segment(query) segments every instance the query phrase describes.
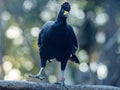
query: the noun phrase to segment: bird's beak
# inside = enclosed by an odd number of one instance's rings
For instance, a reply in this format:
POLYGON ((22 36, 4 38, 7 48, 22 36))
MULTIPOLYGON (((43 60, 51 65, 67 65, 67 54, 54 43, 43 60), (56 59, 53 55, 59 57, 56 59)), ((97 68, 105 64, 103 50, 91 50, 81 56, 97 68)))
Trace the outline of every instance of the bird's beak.
POLYGON ((68 11, 64 11, 63 15, 66 16, 69 12, 68 11))

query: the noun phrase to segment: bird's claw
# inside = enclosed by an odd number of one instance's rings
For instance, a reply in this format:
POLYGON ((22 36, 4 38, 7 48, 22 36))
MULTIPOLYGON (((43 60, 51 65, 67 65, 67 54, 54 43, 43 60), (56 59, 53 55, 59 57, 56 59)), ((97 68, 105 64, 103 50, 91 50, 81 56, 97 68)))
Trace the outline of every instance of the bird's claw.
POLYGON ((60 85, 60 90, 64 90, 63 89, 64 86, 66 90, 69 90, 69 88, 65 85, 64 80, 60 80, 62 81, 54 84, 60 85))
POLYGON ((68 90, 68 87, 65 85, 64 80, 61 80, 61 86, 60 84, 61 88, 60 86, 61 90, 63 90, 63 88, 64 86, 66 90, 68 90))
POLYGON ((42 80, 46 78, 39 75, 29 75, 29 77, 36 78, 42 80))

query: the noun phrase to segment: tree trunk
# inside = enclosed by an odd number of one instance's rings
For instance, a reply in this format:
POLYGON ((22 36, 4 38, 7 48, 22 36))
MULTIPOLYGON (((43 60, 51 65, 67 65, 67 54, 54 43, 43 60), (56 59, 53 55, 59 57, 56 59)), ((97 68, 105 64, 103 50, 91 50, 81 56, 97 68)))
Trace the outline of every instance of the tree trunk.
MULTIPOLYGON (((0 83, 0 90, 60 90, 60 85, 55 84, 41 83, 34 82, 22 81, 7 81, 1 80, 0 83)), ((96 85, 67 85, 68 89, 69 90, 120 90, 120 88, 111 86, 96 85)), ((68 90, 64 88, 63 90, 68 90)))

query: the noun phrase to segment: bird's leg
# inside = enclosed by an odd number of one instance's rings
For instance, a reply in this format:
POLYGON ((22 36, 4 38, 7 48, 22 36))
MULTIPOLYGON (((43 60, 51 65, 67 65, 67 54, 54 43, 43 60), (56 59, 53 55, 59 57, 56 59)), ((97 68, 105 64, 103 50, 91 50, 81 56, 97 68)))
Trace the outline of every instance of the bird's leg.
POLYGON ((64 77, 64 70, 61 71, 61 76, 60 89, 62 90, 64 85, 65 78, 64 77))
POLYGON ((67 89, 65 90, 69 90, 68 89, 65 84, 64 82, 65 80, 64 74, 64 70, 61 71, 62 77, 61 78, 60 89, 63 90, 63 86, 64 87, 67 89))
POLYGON ((64 72, 64 70, 62 70, 61 73, 61 81, 65 81, 64 72))
POLYGON ((44 78, 43 76, 42 78, 42 73, 44 69, 44 67, 41 67, 41 68, 38 74, 36 75, 30 75, 30 77, 35 78, 39 78, 37 79, 43 80, 44 78))
POLYGON ((61 78, 60 83, 56 83, 54 84, 59 84, 60 86, 60 90, 63 90, 63 86, 64 87, 68 90, 68 89, 65 84, 64 82, 65 80, 64 74, 64 70, 62 70, 61 73, 61 78))
POLYGON ((67 62, 68 61, 64 62, 61 62, 61 79, 60 83, 56 83, 56 84, 60 84, 60 90, 63 90, 63 86, 64 87, 67 89, 65 90, 69 90, 68 89, 65 84, 64 82, 65 80, 64 74, 65 70, 64 72, 67 62))
POLYGON ((39 74, 35 75, 35 78, 37 78, 41 80, 45 79, 44 78, 42 75, 42 73, 46 65, 46 60, 42 59, 41 60, 41 68, 38 73, 39 74))
POLYGON ((36 78, 40 78, 41 80, 45 78, 43 76, 42 78, 42 73, 44 69, 44 67, 41 67, 40 71, 39 72, 36 76, 36 78))

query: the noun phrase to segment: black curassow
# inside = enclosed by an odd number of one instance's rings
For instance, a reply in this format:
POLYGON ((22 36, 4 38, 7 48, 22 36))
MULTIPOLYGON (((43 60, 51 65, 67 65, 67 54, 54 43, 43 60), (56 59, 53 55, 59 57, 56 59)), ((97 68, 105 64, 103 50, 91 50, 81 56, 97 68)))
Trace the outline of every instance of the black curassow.
POLYGON ((65 80, 64 73, 64 72, 67 62, 69 59, 74 62, 79 63, 79 61, 75 54, 76 50, 77 50, 78 46, 77 40, 72 27, 68 24, 67 23, 67 17, 71 8, 69 3, 68 2, 64 2, 61 6, 60 12, 59 13, 55 21, 49 21, 42 26, 42 29, 40 33, 39 34, 38 43, 41 61, 41 68, 39 72, 36 76, 36 78, 38 78, 43 79, 42 74, 41 74, 46 65, 46 61, 54 58, 60 62, 61 62, 61 75, 62 73, 61 80, 63 81, 65 80))

